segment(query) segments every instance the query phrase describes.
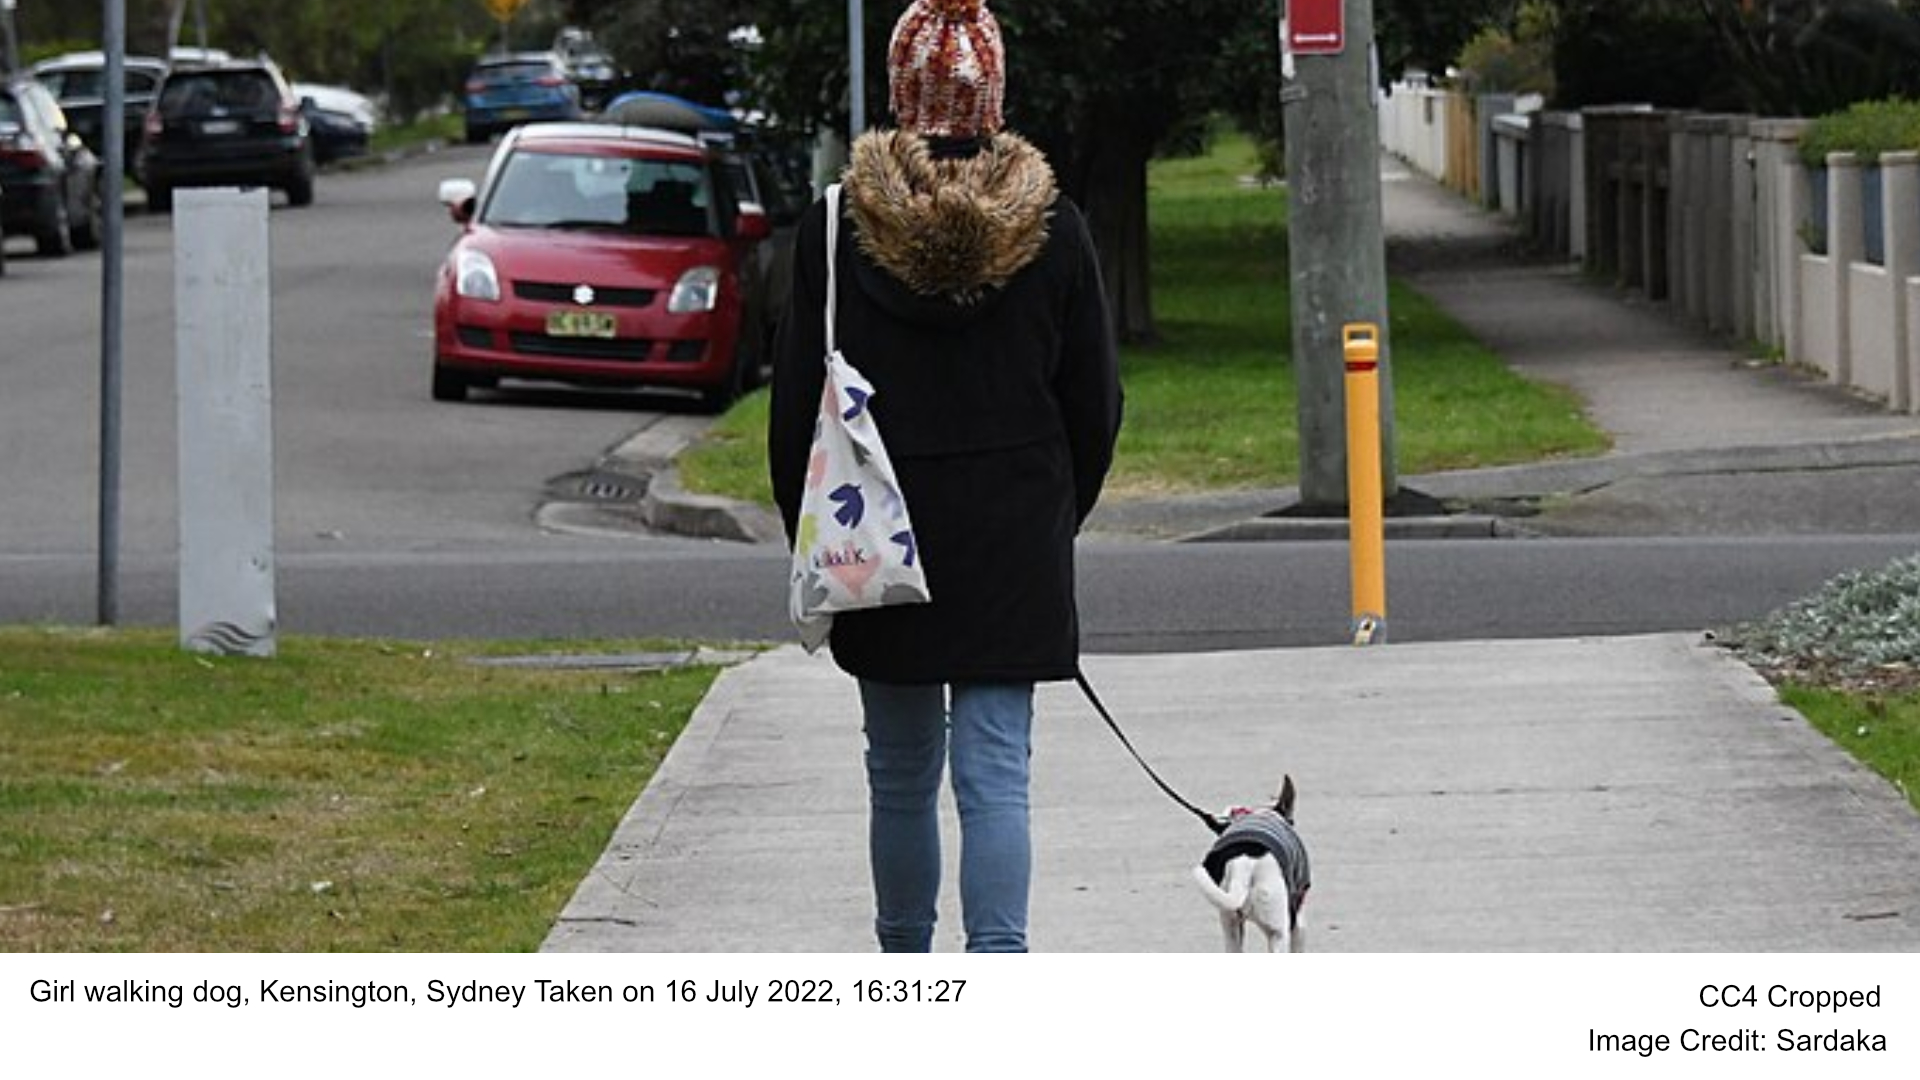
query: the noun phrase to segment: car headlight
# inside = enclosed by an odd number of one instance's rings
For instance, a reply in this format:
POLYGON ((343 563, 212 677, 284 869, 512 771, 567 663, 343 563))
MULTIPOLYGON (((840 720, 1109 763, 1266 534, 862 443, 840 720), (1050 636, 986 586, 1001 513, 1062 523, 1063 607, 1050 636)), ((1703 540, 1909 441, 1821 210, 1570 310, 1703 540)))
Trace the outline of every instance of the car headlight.
POLYGON ((495 302, 499 301, 501 296, 498 276, 493 262, 489 256, 482 252, 464 248, 456 257, 456 293, 463 298, 495 302))
POLYGON ((702 266, 687 270, 677 282, 669 298, 668 312, 676 314, 713 311, 719 295, 720 274, 718 268, 702 266))

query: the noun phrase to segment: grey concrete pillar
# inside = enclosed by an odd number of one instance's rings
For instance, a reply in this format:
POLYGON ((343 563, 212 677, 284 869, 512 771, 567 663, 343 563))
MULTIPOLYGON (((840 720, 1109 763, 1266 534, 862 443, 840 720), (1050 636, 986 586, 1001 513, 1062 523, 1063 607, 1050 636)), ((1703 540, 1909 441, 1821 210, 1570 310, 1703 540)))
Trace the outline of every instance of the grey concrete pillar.
POLYGON ((1732 330, 1733 220, 1730 198, 1734 183, 1731 144, 1727 117, 1713 117, 1707 134, 1707 233, 1705 239, 1705 293, 1707 326, 1716 333, 1732 330))
POLYGON ((1920 152, 1909 151, 1881 155, 1886 255, 1885 267, 1892 283, 1895 352, 1893 408, 1902 411, 1920 411, 1920 381, 1915 378, 1916 357, 1911 353, 1909 329, 1914 315, 1907 301, 1909 281, 1920 272, 1920 152))
POLYGON ((1760 272, 1756 234, 1757 162, 1753 140, 1747 132, 1747 121, 1742 118, 1730 121, 1729 134, 1730 213, 1731 217, 1730 275, 1728 281, 1730 330, 1738 338, 1749 341, 1756 337, 1754 295, 1760 272))
POLYGON ((1836 349, 1834 359, 1833 382, 1845 386, 1853 382, 1851 331, 1851 266, 1865 255, 1862 228, 1860 169, 1857 156, 1851 153, 1828 154, 1828 253, 1834 272, 1833 287, 1836 349))
POLYGON ((271 301, 267 190, 183 189, 176 194, 173 215, 176 330, 179 526, 179 633, 183 646, 199 652, 272 656, 276 647, 273 468, 271 409, 271 301))

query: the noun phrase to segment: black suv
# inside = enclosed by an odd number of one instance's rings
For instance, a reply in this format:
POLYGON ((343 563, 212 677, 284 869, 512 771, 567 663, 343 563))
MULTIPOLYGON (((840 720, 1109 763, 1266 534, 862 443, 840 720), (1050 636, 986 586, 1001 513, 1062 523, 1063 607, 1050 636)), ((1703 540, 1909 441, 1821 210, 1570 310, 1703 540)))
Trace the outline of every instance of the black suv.
POLYGON ((284 77, 272 62, 262 59, 203 65, 176 65, 162 82, 154 108, 147 114, 137 175, 147 191, 150 209, 168 210, 176 187, 227 185, 257 185, 283 189, 292 205, 305 206, 314 199, 315 158, 307 119, 284 77))
POLYGON ((70 126, 50 91, 31 77, 0 78, 0 232, 32 234, 40 254, 64 255, 77 248, 94 248, 99 242, 101 218, 99 162, 70 126))

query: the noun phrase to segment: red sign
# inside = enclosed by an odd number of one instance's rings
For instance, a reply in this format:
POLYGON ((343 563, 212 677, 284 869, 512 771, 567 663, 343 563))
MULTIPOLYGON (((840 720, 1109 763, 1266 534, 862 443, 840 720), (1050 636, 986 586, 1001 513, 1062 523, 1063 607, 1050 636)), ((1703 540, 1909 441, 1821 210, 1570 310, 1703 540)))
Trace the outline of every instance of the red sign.
POLYGON ((1294 54, 1315 55, 1337 54, 1343 52, 1345 41, 1344 14, 1345 0, 1288 0, 1288 47, 1294 54))

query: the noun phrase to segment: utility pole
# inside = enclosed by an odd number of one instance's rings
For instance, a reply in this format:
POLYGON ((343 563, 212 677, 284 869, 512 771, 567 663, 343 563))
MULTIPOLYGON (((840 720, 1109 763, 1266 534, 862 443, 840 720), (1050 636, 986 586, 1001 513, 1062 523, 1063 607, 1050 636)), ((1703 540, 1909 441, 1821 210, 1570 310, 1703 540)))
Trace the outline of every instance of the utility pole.
POLYGON ((863 0, 848 0, 849 68, 849 145, 866 130, 865 101, 865 65, 863 0))
POLYGON ((11 74, 19 71, 19 58, 15 19, 16 0, 0 0, 0 31, 4 31, 4 55, 0 57, 0 63, 4 64, 6 73, 11 74))
POLYGON ((1388 319, 1381 199, 1373 0, 1283 0, 1287 11, 1281 27, 1283 58, 1283 109, 1289 205, 1293 355, 1298 402, 1301 509, 1311 512, 1339 511, 1347 505, 1347 455, 1345 445, 1343 327, 1352 324, 1376 324, 1382 333, 1378 372, 1383 497, 1391 500, 1397 489, 1393 436, 1392 388, 1386 334, 1388 319))
POLYGON ((119 622, 119 555, 121 524, 121 496, 124 300, 122 177, 125 170, 124 109, 125 0, 102 0, 102 45, 105 58, 101 135, 106 164, 99 182, 109 195, 103 200, 101 322, 98 513, 99 533, 96 566, 96 605, 98 625, 112 627, 119 622))

